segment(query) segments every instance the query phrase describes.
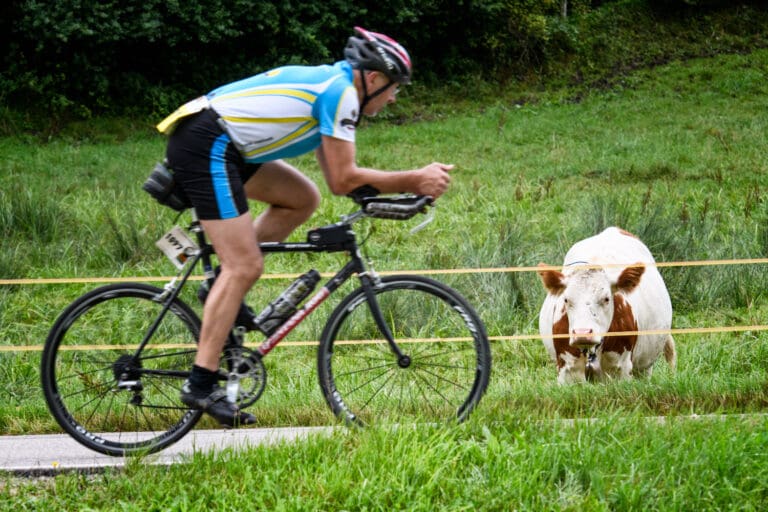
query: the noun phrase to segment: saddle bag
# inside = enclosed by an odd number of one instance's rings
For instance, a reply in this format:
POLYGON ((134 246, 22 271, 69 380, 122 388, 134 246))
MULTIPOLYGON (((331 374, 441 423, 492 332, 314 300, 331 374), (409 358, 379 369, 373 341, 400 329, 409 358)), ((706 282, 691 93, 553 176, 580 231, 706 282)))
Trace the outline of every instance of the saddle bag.
POLYGON ((185 194, 176 184, 172 171, 166 166, 164 162, 158 162, 151 173, 142 186, 142 188, 161 204, 169 207, 177 211, 182 211, 192 206, 185 194))

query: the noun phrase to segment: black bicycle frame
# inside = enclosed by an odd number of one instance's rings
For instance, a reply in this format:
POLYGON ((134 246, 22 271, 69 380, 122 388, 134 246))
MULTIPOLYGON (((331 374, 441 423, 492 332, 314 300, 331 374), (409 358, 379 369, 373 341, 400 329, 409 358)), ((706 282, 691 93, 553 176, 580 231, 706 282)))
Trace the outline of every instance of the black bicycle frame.
MULTIPOLYGON (((321 289, 308 299, 306 303, 288 319, 270 336, 258 346, 257 351, 262 357, 266 355, 329 296, 353 275, 358 275, 371 313, 381 333, 398 359, 400 366, 407 366, 409 362, 408 356, 404 354, 396 343, 393 335, 385 321, 374 292, 376 281, 368 272, 361 256, 354 232, 347 223, 342 222, 310 231, 307 238, 314 238, 318 242, 266 242, 258 244, 263 253, 349 252, 350 259, 345 266, 323 285, 321 289)), ((134 355, 137 359, 200 260, 206 277, 211 282, 214 277, 211 255, 215 253, 213 247, 207 240, 197 218, 193 216, 193 221, 189 228, 196 236, 199 250, 186 265, 179 284, 171 283, 160 297, 163 301, 163 308, 137 349, 134 355)), ((237 338, 231 334, 228 344, 239 345, 237 338)))

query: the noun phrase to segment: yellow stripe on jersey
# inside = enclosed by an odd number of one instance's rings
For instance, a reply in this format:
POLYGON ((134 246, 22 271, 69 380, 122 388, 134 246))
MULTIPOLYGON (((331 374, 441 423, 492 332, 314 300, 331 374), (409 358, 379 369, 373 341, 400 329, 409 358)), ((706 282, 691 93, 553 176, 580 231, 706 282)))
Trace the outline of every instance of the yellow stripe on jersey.
POLYGON ((212 103, 237 98, 253 96, 261 96, 270 95, 294 97, 312 103, 316 100, 317 94, 310 93, 305 91, 289 89, 260 89, 258 90, 248 90, 234 93, 226 94, 212 98, 212 103))
POLYGON ((260 147, 260 148, 246 152, 246 157, 251 158, 260 154, 266 153, 278 147, 285 145, 298 138, 315 127, 318 123, 315 119, 311 119, 311 121, 300 127, 295 131, 288 135, 268 145, 260 147))
POLYGON ((311 122, 315 121, 314 118, 305 116, 299 117, 268 118, 259 118, 241 117, 225 116, 221 118, 228 122, 239 123, 294 123, 311 122))

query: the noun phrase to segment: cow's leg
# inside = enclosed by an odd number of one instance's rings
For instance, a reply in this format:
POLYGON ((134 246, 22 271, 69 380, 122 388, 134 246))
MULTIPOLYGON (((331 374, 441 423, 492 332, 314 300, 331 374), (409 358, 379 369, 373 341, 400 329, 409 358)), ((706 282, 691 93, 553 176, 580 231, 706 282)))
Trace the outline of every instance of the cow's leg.
POLYGON ((675 370, 676 366, 676 349, 674 340, 671 334, 666 337, 664 348, 664 355, 666 360, 669 365, 671 370, 675 370))
POLYGON ((652 376, 653 370, 653 365, 650 366, 644 369, 635 368, 633 371, 633 375, 637 377, 645 378, 649 378, 652 376))
POLYGON ((582 383, 586 382, 586 366, 587 360, 586 356, 581 354, 577 356, 568 352, 559 353, 559 360, 561 364, 558 365, 558 384, 565 384, 582 383))
POLYGON ((602 351, 599 355, 601 371, 603 375, 613 379, 627 379, 631 377, 633 366, 631 358, 631 351, 626 350, 621 353, 612 351, 602 351))

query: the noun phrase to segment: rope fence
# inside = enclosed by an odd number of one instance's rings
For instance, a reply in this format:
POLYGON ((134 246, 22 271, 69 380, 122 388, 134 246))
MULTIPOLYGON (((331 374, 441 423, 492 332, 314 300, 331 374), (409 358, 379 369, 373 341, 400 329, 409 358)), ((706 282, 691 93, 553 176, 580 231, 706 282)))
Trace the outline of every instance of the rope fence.
MULTIPOLYGON (((610 335, 617 336, 663 334, 707 334, 729 332, 741 332, 764 331, 768 330, 768 325, 752 325, 749 326, 715 327, 703 328, 687 328, 660 330, 630 331, 623 331, 598 333, 599 337, 610 335)), ((135 350, 138 345, 76 345, 78 346, 61 347, 60 350, 67 351, 110 350, 135 350)), ((470 337, 464 338, 424 338, 398 339, 398 343, 443 343, 472 341, 470 337)), ((528 335, 488 336, 488 340, 497 342, 508 341, 541 340, 543 336, 536 334, 528 335)), ((38 352, 43 350, 43 345, 27 345, 23 346, 0 346, 0 352, 38 352)), ((383 339, 371 340, 337 340, 334 344, 343 345, 382 344, 387 342, 383 339)), ((308 340, 306 341, 283 341, 278 346, 282 347, 317 346, 320 342, 316 340, 308 340)), ((148 345, 147 348, 154 349, 182 349, 191 348, 192 344, 164 344, 162 345, 148 345)), ((253 348, 258 347, 261 343, 244 343, 245 347, 253 348)), ((568 338, 569 334, 547 336, 553 338, 568 338)))
MULTIPOLYGON (((102 277, 80 278, 36 278, 0 279, 0 285, 23 285, 66 284, 110 283, 133 282, 161 282, 173 280, 175 276, 136 276, 134 277, 102 277)), ((504 267, 478 268, 409 270, 380 271, 376 273, 382 275, 430 275, 494 273, 537 272, 543 270, 560 270, 563 266, 544 266, 504 267)), ((669 267, 693 267, 725 265, 735 265, 768 264, 768 258, 754 258, 750 259, 730 259, 668 262, 657 262, 652 265, 658 268, 669 267)), ((298 273, 280 273, 276 274, 266 274, 260 277, 260 280, 268 279, 294 279, 302 275, 298 273)), ((629 267, 640 266, 633 262, 629 264, 581 265, 573 265, 572 268, 596 268, 629 267)), ((190 276, 188 280, 195 281, 202 280, 204 276, 190 276)), ((336 273, 321 273, 321 277, 332 277, 336 273)))
MULTIPOLYGON (((136 276, 132 277, 49 278, 0 279, 0 285, 33 285, 144 282, 165 282, 173 280, 176 276, 136 276)), ((535 272, 546 270, 561 270, 562 266, 538 265, 534 266, 477 268, 409 270, 379 271, 378 275, 430 275, 535 272)), ((768 264, 768 258, 752 258, 750 259, 733 259, 663 262, 657 262, 653 264, 633 264, 573 265, 569 268, 593 268, 646 266, 665 267, 699 267, 708 266, 768 264)), ((608 332, 601 335, 625 336, 633 335, 670 334, 674 335, 691 334, 708 334, 732 332, 756 332, 768 330, 768 325, 749 325, 744 326, 700 327, 657 330, 608 332)), ((544 338, 539 334, 521 334, 523 335, 489 336, 490 341, 511 341, 540 340, 544 338)), ((38 352, 43 350, 43 345, 2 345, 0 352, 38 352)), ((402 340, 407 343, 467 341, 462 339, 421 338, 417 339, 402 340)), ((290 273, 264 274, 260 279, 296 279, 300 274, 290 273)), ((315 340, 306 341, 282 341, 279 346, 316 346, 320 342, 315 340)), ((121 348, 116 346, 81 346, 71 348, 75 350, 86 350, 99 349, 108 350, 121 348)), ((355 340, 336 343, 363 344, 382 343, 384 340, 355 340)), ((171 346, 166 344, 163 348, 185 348, 189 345, 171 346)), ((333 277, 336 273, 320 273, 323 278, 333 277)), ((547 336, 553 338, 568 338, 569 334, 547 336)), ((203 276, 190 276, 189 280, 202 280, 203 276)), ((246 343, 245 346, 258 346, 258 343, 246 343)))

